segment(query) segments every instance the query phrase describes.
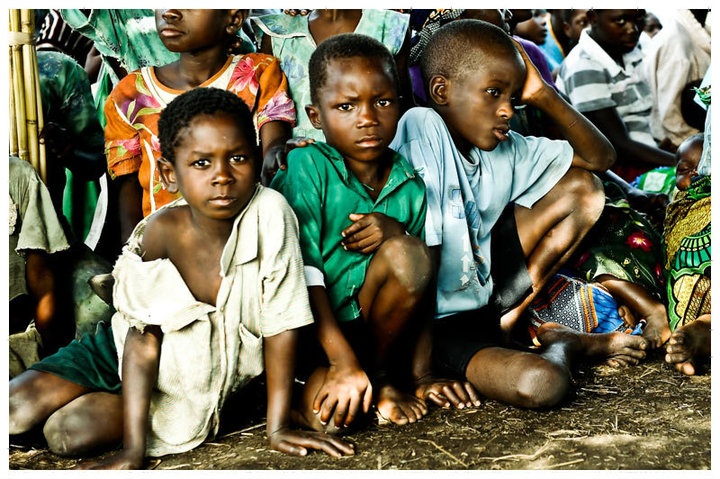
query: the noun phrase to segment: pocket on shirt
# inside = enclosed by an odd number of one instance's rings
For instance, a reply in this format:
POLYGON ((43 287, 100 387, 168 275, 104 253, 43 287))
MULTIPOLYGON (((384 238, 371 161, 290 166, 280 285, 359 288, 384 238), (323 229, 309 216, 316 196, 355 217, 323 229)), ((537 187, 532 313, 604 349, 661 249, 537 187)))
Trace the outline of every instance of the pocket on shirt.
POLYGON ((264 371, 263 339, 262 336, 256 336, 242 324, 239 325, 239 335, 241 344, 240 349, 238 365, 238 373, 240 377, 246 377, 250 378, 258 376, 264 371))

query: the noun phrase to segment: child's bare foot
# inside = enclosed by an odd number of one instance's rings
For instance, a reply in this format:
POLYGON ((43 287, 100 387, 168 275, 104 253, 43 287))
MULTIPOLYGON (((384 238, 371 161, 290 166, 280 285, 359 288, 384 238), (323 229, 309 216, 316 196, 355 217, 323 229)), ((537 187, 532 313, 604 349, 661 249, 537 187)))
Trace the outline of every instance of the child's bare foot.
POLYGON ((671 337, 671 331, 668 323, 668 319, 666 307, 660 304, 658 307, 653 313, 645 315, 644 319, 647 323, 643 331, 642 335, 649 343, 649 347, 652 349, 660 348, 671 337))
POLYGON ((557 323, 544 323, 538 328, 537 337, 542 345, 552 344, 557 342, 574 340, 579 343, 580 353, 587 357, 606 359, 609 365, 617 366, 638 364, 640 360, 645 358, 648 342, 640 336, 635 336, 619 332, 607 333, 583 333, 557 323))
POLYGON ((694 321, 680 328, 673 332, 666 344, 666 352, 665 361, 670 364, 673 364, 676 370, 687 375, 692 375, 696 374, 696 366, 703 363, 707 363, 710 358, 711 341, 710 322, 710 315, 706 314, 699 317, 694 321))
POLYGON ((380 387, 377 395, 376 406, 380 421, 385 421, 400 425, 416 422, 427 414, 428 410, 425 402, 411 394, 403 392, 389 384, 380 387))

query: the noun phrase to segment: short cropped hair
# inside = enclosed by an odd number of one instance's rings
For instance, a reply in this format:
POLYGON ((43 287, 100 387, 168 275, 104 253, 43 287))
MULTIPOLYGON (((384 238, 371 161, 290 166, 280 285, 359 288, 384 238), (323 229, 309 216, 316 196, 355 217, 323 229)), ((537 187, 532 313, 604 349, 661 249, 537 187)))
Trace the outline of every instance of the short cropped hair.
POLYGON ((429 81, 433 76, 442 75, 448 78, 459 78, 468 73, 477 71, 478 67, 484 65, 488 57, 495 58, 511 58, 515 55, 520 64, 524 64, 511 38, 503 29, 486 21, 475 19, 459 19, 446 24, 436 31, 428 43, 420 59, 420 67, 422 76, 425 82, 429 81))
POLYGON ((391 76, 396 92, 399 87, 399 78, 396 63, 390 51, 379 41, 366 35, 353 33, 335 35, 322 42, 312 54, 308 65, 311 100, 314 105, 318 103, 318 92, 325 84, 327 80, 327 64, 332 60, 359 57, 378 60, 384 63, 387 73, 391 76))
POLYGON ((198 87, 190 90, 173 99, 161 113, 158 125, 158 136, 162 156, 171 163, 175 163, 175 150, 182 140, 182 133, 196 117, 203 115, 212 115, 225 114, 236 122, 240 130, 244 132, 251 145, 256 145, 253 116, 247 105, 236 95, 226 90, 215 88, 198 87))

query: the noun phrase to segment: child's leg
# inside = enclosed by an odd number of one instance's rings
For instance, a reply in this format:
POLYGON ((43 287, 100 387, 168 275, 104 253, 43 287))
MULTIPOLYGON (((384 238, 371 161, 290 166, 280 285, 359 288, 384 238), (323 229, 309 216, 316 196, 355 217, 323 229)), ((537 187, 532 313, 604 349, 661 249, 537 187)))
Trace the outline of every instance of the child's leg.
POLYGON ((480 350, 473 355, 467 366, 465 374, 467 379, 481 395, 515 406, 529 408, 541 408, 554 406, 564 399, 570 390, 572 382, 570 366, 572 358, 578 345, 569 341, 562 341, 546 346, 542 354, 499 347, 488 347, 480 350))
POLYGON ((66 456, 80 456, 121 446, 123 438, 123 410, 122 395, 105 392, 92 392, 83 395, 74 400, 51 415, 46 422, 43 431, 50 450, 56 454, 66 456))
POLYGON ((403 424, 420 419, 427 411, 426 406, 413 395, 400 391, 395 384, 391 384, 390 377, 382 378, 385 374, 397 373, 395 365, 408 366, 403 373, 409 377, 410 355, 413 350, 412 342, 417 340, 419 331, 411 323, 418 307, 422 302, 431 278, 431 262, 429 252, 425 244, 418 238, 408 235, 391 238, 383 243, 370 262, 364 283, 358 296, 362 317, 370 329, 374 342, 371 376, 380 376, 379 383, 375 385, 377 411, 385 418, 397 424, 403 424), (399 352, 409 357, 398 357, 393 354, 399 352))
POLYGON ((601 275, 597 279, 610 293, 618 302, 631 308, 639 319, 644 319, 647 323, 642 335, 649 341, 652 348, 660 348, 669 338, 671 333, 668 321, 667 309, 661 302, 650 295, 642 286, 608 275, 601 275))
POLYGON ((548 281, 569 258, 578 246, 585 235, 599 218, 604 208, 604 192, 600 180, 590 172, 579 168, 570 168, 563 178, 541 199, 530 209, 516 206, 515 213, 518 234, 527 263, 528 273, 532 281, 532 292, 519 304, 503 315, 500 322, 505 333, 511 331, 522 313, 548 281))
POLYGON ((706 314, 699 317, 695 320, 679 328, 673 332, 667 343, 665 361, 674 365, 675 369, 680 372, 687 375, 692 375, 696 374, 698 365, 709 363, 711 351, 711 314, 706 314))
POLYGON ((66 380, 52 374, 33 370, 28 370, 13 378, 9 383, 9 435, 24 433, 45 422, 49 416, 59 409, 78 397, 89 392, 88 388, 66 380))
POLYGON ((9 388, 9 434, 21 434, 45 422, 44 433, 51 451, 61 455, 77 455, 105 445, 116 444, 122 439, 122 399, 120 395, 104 393, 91 393, 88 388, 44 372, 29 370, 10 381, 9 388))

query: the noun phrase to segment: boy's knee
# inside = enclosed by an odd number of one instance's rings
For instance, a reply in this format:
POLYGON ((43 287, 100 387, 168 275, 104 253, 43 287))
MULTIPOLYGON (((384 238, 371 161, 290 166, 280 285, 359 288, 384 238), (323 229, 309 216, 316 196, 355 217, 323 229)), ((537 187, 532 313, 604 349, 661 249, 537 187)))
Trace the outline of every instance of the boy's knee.
POLYGON ((535 409, 552 407, 556 405, 566 397, 570 389, 571 379, 568 372, 559 366, 551 363, 546 363, 540 367, 527 369, 523 373, 518 382, 517 393, 519 402, 518 406, 535 409))
POLYGON ((591 172, 580 168, 571 168, 563 179, 563 191, 567 199, 572 202, 576 211, 593 223, 599 218, 604 208, 605 202, 605 195, 603 186, 601 180, 591 172))
POLYGON ((376 254, 381 254, 384 261, 393 275, 405 287, 412 293, 423 291, 429 283, 432 272, 432 265, 429 250, 425 243, 417 237, 409 235, 391 237, 384 242, 376 254))
POLYGON ((35 422, 29 410, 16 400, 15 401, 11 394, 9 401, 9 410, 8 431, 9 435, 15 435, 24 433, 30 431, 35 426, 35 422))
POLYGON ((51 415, 47 420, 43 429, 43 433, 48 444, 48 448, 54 453, 61 456, 74 456, 82 454, 88 450, 83 444, 83 439, 85 436, 83 429, 79 428, 76 420, 73 415, 67 414, 61 409, 51 415))

